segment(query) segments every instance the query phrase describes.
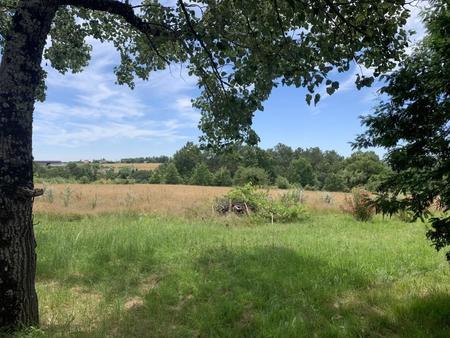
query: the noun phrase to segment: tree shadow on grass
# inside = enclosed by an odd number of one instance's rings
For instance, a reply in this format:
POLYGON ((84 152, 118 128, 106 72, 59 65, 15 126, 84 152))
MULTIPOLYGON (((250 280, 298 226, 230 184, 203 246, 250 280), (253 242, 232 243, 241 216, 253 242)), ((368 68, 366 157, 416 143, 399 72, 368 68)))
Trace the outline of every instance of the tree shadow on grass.
MULTIPOLYGON (((115 329, 118 336, 137 337, 169 336, 174 337, 238 337, 271 336, 286 337, 311 336, 312 328, 316 329, 331 322, 334 314, 333 301, 340 291, 361 288, 368 285, 368 281, 350 269, 331 268, 326 262, 313 257, 304 257, 292 250, 279 247, 257 247, 246 249, 231 249, 223 248, 205 251, 192 263, 190 276, 170 275, 158 287, 146 296, 144 306, 127 312, 115 329)), ((331 325, 324 331, 334 336, 339 333, 340 328, 331 325)))
MULTIPOLYGON (((449 325, 450 301, 448 294, 432 294, 421 297, 411 297, 400 300, 372 299, 369 290, 374 287, 371 280, 362 274, 356 266, 337 267, 316 257, 299 255, 296 251, 282 247, 226 248, 203 250, 192 264, 165 276, 156 287, 148 290, 142 297, 142 302, 116 312, 105 319, 102 324, 92 328, 82 328, 74 332, 74 336, 91 337, 260 337, 358 337, 386 336, 407 337, 443 337, 449 325), (345 306, 339 301, 349 293, 356 301, 345 306)), ((111 273, 110 278, 117 278, 114 271, 106 269, 105 273, 111 273)), ((109 293, 108 298, 114 297, 114 288, 109 293)))

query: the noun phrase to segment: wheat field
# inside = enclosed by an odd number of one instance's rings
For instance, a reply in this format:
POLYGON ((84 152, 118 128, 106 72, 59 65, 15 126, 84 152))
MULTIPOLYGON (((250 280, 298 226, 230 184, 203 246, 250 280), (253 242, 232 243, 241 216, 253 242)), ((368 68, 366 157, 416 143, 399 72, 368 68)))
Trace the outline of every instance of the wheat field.
POLYGON ((102 167, 107 168, 112 168, 116 170, 120 169, 121 168, 129 168, 137 170, 154 170, 158 168, 161 164, 159 163, 109 163, 105 164, 102 164, 102 167))
MULTIPOLYGON (((209 187, 184 185, 142 184, 127 185, 101 184, 54 184, 50 185, 41 185, 37 187, 45 189, 44 196, 35 199, 35 211, 39 213, 60 214, 88 214, 92 215, 122 212, 154 213, 164 215, 188 215, 192 213, 210 211, 216 198, 224 195, 231 189, 227 187, 209 187)), ((304 191, 304 204, 312 209, 327 210, 339 210, 345 201, 346 193, 332 193, 309 191, 304 191)), ((268 193, 275 198, 284 194, 287 190, 271 189, 268 193)))

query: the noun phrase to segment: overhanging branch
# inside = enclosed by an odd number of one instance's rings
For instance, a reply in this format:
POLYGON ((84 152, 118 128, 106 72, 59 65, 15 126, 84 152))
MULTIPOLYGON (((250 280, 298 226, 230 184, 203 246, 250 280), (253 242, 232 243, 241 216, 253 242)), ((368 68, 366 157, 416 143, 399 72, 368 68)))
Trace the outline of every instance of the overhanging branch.
POLYGON ((161 23, 149 22, 136 15, 131 4, 121 2, 116 0, 49 0, 50 3, 56 5, 61 6, 65 5, 100 11, 119 16, 134 28, 142 33, 156 37, 164 37, 171 40, 177 39, 179 34, 171 28, 161 23))

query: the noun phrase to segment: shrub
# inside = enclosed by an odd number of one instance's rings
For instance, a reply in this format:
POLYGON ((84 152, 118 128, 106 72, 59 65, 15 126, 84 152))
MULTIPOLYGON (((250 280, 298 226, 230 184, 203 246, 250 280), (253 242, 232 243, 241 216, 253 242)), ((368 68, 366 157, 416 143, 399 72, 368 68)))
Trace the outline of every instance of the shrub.
POLYGON ((152 174, 152 171, 148 170, 136 170, 131 173, 130 178, 134 180, 135 182, 140 183, 148 183, 152 174))
POLYGON ((232 179, 230 171, 227 168, 223 167, 222 167, 215 173, 213 181, 214 185, 219 186, 231 186, 232 184, 232 179))
POLYGON ((306 211, 303 206, 291 199, 286 199, 274 200, 270 198, 267 192, 260 191, 250 184, 232 189, 224 198, 217 199, 215 207, 216 211, 223 214, 231 212, 241 215, 246 215, 250 216, 256 220, 284 223, 299 221, 304 220, 307 216, 306 211))
POLYGON ((149 183, 154 184, 160 184, 164 182, 164 178, 161 172, 161 169, 157 168, 159 169, 154 170, 151 175, 149 179, 149 183))
POLYGON ((265 208, 268 202, 269 198, 267 193, 259 190, 254 187, 251 183, 249 183, 241 187, 236 187, 226 194, 226 198, 231 201, 232 205, 242 205, 246 212, 251 211, 259 211, 265 208))
POLYGON ((83 176, 79 178, 79 183, 82 184, 89 184, 90 182, 89 178, 87 176, 83 176))
POLYGON ((289 189, 290 185, 288 179, 282 176, 278 176, 275 183, 276 183, 276 186, 280 189, 289 189))
POLYGON ((264 215, 266 219, 271 219, 272 222, 285 223, 289 223, 301 221, 307 218, 307 214, 305 209, 302 205, 298 204, 286 204, 280 200, 278 201, 273 201, 269 205, 267 210, 265 210, 265 215, 264 215))
POLYGON ((375 210, 373 206, 372 202, 370 198, 370 193, 362 189, 354 188, 352 191, 352 196, 345 199, 343 210, 348 213, 352 214, 355 219, 361 221, 365 222, 371 220, 375 214, 375 210))
POLYGON ((233 184, 239 186, 241 186, 250 183, 255 186, 266 186, 269 182, 269 177, 267 173, 264 169, 256 167, 239 167, 235 174, 233 184))
POLYGON ((70 203, 72 195, 73 192, 69 186, 66 186, 63 192, 63 203, 64 207, 68 207, 70 203))

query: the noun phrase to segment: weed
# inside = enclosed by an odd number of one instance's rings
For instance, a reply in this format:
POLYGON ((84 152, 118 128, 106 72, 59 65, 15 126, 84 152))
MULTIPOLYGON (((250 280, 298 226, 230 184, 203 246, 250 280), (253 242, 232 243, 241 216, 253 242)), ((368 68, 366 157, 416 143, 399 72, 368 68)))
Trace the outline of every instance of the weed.
POLYGON ((63 204, 65 208, 69 207, 71 200, 71 199, 73 192, 69 186, 66 186, 66 187, 63 192, 63 204))
POLYGON ((52 204, 54 201, 54 194, 52 189, 51 188, 47 188, 44 190, 44 194, 43 199, 48 203, 52 204))

